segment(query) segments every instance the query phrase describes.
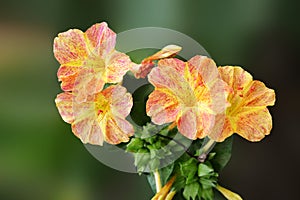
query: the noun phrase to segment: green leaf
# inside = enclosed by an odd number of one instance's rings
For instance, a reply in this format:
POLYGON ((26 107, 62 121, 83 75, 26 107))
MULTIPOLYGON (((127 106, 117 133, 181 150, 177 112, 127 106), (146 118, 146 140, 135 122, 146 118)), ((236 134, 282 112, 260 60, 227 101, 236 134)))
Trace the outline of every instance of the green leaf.
POLYGON ((213 179, 207 178, 209 179, 204 178, 200 178, 200 182, 203 188, 204 189, 208 189, 216 186, 216 181, 213 179))
MULTIPOLYGON (((162 185, 165 185, 171 176, 173 172, 174 168, 174 163, 171 164, 165 167, 158 170, 160 174, 162 185)), ((150 185, 153 192, 156 193, 156 189, 155 180, 153 173, 149 173, 151 174, 147 175, 147 179, 150 185)))
POLYGON ((205 176, 211 174, 214 170, 214 169, 208 166, 203 163, 201 163, 200 165, 199 163, 198 170, 198 176, 200 177, 205 176))
POLYGON ((138 152, 138 150, 142 148, 144 145, 144 144, 143 140, 142 140, 138 138, 132 138, 130 142, 127 146, 127 147, 126 151, 131 152, 138 152))
POLYGON ((189 184, 185 186, 183 193, 183 196, 186 198, 184 199, 190 200, 188 199, 192 198, 192 200, 195 200, 198 193, 200 187, 199 183, 195 182, 190 184, 189 184))
POLYGON ((154 90, 154 86, 153 86, 150 84, 146 84, 136 89, 138 90, 135 90, 132 96, 133 98, 133 105, 130 115, 132 119, 137 125, 142 126, 146 124, 147 122, 151 122, 151 120, 149 116, 147 116, 146 111, 146 102, 150 93, 154 90))
POLYGON ((212 151, 216 153, 213 159, 211 160, 210 161, 214 167, 214 168, 216 172, 220 172, 226 165, 229 161, 231 157, 231 153, 232 147, 233 138, 232 136, 228 138, 223 142, 219 143, 218 142, 215 146, 212 151))
POLYGON ((214 195, 213 190, 212 188, 208 189, 203 189, 202 192, 201 197, 205 200, 213 200, 214 199, 214 195))

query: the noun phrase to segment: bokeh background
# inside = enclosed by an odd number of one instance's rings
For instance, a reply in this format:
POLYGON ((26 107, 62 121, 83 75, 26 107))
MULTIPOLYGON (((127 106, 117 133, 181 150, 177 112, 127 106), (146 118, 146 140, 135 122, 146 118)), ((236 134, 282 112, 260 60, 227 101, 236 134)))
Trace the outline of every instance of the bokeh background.
POLYGON ((62 121, 54 104, 54 98, 60 90, 56 77, 56 71, 59 65, 53 56, 52 47, 54 37, 60 32, 73 28, 85 29, 97 22, 106 21, 116 33, 133 28, 151 26, 170 28, 188 35, 201 43, 219 65, 233 64, 243 66, 257 79, 265 82, 267 86, 276 90, 277 98, 276 106, 269 108, 273 116, 274 126, 271 135, 258 143, 252 143, 235 136, 232 160, 221 174, 220 180, 223 185, 241 194, 245 200, 286 199, 299 199, 299 158, 299 112, 299 53, 300 20, 299 4, 295 1, 265 0, 243 0, 212 1, 188 0, 184 1, 168 0, 135 0, 111 0, 107 1, 93 0, 55 0, 47 1, 29 0, 21 1, 1 1, 0 12, 0 169, 0 199, 7 200, 17 199, 70 200, 94 200, 121 199, 146 200, 151 198, 152 193, 144 176, 120 172, 105 166, 92 157, 81 143, 71 132, 70 126, 62 121))

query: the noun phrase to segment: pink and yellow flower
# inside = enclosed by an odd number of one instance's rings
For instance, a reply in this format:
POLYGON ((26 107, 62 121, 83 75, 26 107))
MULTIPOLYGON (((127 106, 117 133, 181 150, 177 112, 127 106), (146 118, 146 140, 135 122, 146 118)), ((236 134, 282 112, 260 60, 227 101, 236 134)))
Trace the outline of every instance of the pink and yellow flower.
POLYGON ((84 143, 88 143, 98 145, 102 145, 104 141, 111 144, 118 144, 122 142, 129 142, 129 137, 134 134, 133 126, 125 119, 129 114, 133 104, 131 95, 127 93, 126 88, 119 85, 112 85, 98 93, 88 97, 87 101, 79 103, 73 100, 77 97, 72 93, 66 92, 59 94, 55 100, 56 105, 63 120, 68 123, 72 124, 72 132, 84 143))
POLYGON ((115 51, 116 35, 104 22, 93 25, 85 33, 77 29, 71 29, 58 35, 54 40, 54 53, 55 57, 61 65, 57 73, 58 78, 61 83, 61 88, 65 91, 72 91, 78 93, 77 100, 83 102, 87 97, 87 96, 101 91, 105 83, 116 83, 121 82, 126 72, 130 69, 131 63, 130 59, 126 54, 115 51))
POLYGON ((167 45, 159 51, 152 55, 142 60, 143 61, 139 64, 133 64, 131 68, 131 70, 136 78, 144 78, 148 75, 151 70, 155 65, 154 61, 155 61, 166 58, 171 57, 175 55, 182 49, 180 46, 174 45, 167 45))
POLYGON ((231 106, 227 108, 225 115, 225 122, 222 131, 218 133, 211 134, 209 138, 220 142, 235 133, 250 141, 259 141, 267 135, 269 134, 272 128, 272 118, 266 106, 272 106, 275 102, 275 94, 274 90, 267 88, 264 83, 253 79, 251 75, 240 67, 226 66, 218 68, 221 78, 229 85, 231 92, 229 93, 228 100, 231 106))
POLYGON ((148 77, 149 82, 155 86, 155 89, 149 96, 146 107, 147 114, 151 117, 153 123, 157 124, 161 124, 173 122, 177 125, 179 132, 188 138, 192 139, 203 138, 209 134, 212 129, 215 122, 215 116, 219 113, 225 112, 227 104, 226 102, 227 94, 226 85, 220 78, 216 65, 213 60, 204 56, 195 56, 187 62, 174 58, 160 60, 158 63, 158 67, 152 69, 148 77))

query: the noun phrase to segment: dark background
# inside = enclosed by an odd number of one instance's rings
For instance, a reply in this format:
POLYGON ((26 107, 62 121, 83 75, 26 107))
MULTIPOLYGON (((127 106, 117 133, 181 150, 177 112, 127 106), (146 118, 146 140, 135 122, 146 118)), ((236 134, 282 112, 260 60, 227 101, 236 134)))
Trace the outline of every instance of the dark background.
POLYGON ((59 65, 53 56, 52 47, 54 36, 73 27, 85 30, 96 22, 106 21, 116 33, 133 28, 149 26, 164 27, 179 31, 197 40, 210 54, 219 65, 241 65, 257 79, 265 82, 268 87, 275 89, 277 97, 276 105, 270 108, 273 118, 274 125, 271 135, 258 143, 252 143, 235 136, 233 151, 233 157, 219 177, 222 185, 239 193, 245 200, 286 199, 299 199, 299 179, 299 113, 299 46, 300 42, 299 7, 296 1, 262 0, 193 1, 157 0, 148 1, 118 0, 103 1, 87 0, 59 0, 45 1, 31 0, 23 1, 1 1, 0 12, 0 118, 0 199, 86 200, 107 199, 150 199, 152 194, 145 177, 116 171, 103 165, 91 156, 77 138, 71 133, 70 126, 62 121, 54 104, 54 98, 60 90, 56 77, 56 71, 59 65))

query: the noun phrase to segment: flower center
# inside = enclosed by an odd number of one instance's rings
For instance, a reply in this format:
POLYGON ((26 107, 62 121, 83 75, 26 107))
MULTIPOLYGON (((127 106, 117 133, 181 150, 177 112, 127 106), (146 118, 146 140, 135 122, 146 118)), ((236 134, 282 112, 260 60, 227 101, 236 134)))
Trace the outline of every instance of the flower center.
POLYGON ((90 57, 89 55, 85 61, 84 60, 83 66, 89 68, 100 70, 101 70, 101 71, 105 69, 105 63, 104 58, 103 60, 100 56, 90 55, 90 57))
POLYGON ((99 93, 96 95, 95 102, 95 110, 97 118, 97 120, 101 121, 106 114, 109 110, 109 102, 105 96, 101 93, 99 93))

